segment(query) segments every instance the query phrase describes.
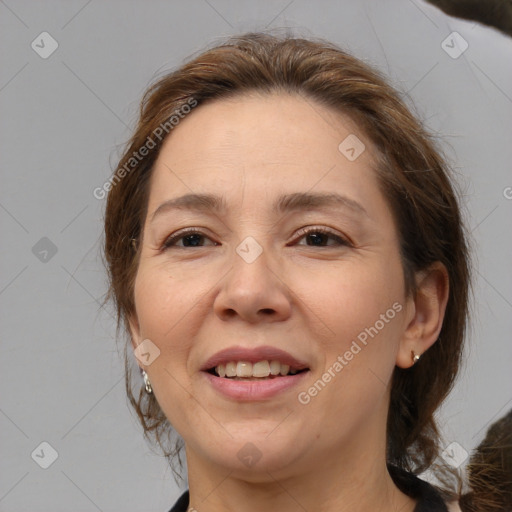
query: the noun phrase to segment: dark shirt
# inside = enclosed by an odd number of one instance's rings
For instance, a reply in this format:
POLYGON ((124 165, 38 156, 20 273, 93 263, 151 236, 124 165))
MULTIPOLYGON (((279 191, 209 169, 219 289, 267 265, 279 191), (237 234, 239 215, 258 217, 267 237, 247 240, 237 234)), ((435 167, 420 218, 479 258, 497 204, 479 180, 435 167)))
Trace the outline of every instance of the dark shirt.
MULTIPOLYGON (((430 484, 412 474, 394 467, 388 466, 391 475, 395 484, 401 491, 417 501, 414 512, 448 512, 447 506, 437 490, 430 484)), ((169 512, 186 512, 189 505, 189 494, 188 490, 183 493, 169 512)))

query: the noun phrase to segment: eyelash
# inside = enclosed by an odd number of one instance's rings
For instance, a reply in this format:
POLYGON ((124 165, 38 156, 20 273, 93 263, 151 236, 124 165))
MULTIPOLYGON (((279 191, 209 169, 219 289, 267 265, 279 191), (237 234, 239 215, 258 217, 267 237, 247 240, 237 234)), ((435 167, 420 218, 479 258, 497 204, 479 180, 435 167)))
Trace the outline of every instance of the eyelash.
MULTIPOLYGON (((310 228, 302 228, 298 233, 300 239, 312 233, 321 233, 329 236, 337 241, 339 246, 353 247, 353 244, 349 240, 326 228, 320 227, 314 227, 310 228)), ((175 245, 176 242, 188 236, 196 234, 208 238, 204 233, 194 228, 188 228, 188 229, 180 231, 168 237, 164 242, 161 249, 165 251, 172 248, 186 249, 189 247, 179 247, 175 245)), ((316 246, 318 247, 330 247, 328 246, 316 246)), ((308 246, 311 247, 316 247, 314 246, 308 246)))

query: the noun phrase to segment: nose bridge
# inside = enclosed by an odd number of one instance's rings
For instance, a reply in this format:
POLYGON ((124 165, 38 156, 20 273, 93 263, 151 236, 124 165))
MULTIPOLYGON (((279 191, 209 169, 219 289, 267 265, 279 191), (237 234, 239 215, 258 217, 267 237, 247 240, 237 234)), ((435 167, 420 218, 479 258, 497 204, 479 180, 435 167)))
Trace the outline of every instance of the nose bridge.
POLYGON ((232 276, 233 284, 238 288, 240 293, 245 289, 244 293, 248 295, 252 294, 260 296, 265 292, 269 292, 273 284, 271 283, 273 274, 271 270, 272 262, 272 257, 270 245, 259 236, 260 242, 253 236, 247 236, 238 245, 235 250, 233 261, 232 276))
POLYGON ((260 259, 267 260, 269 251, 267 243, 265 250, 266 254, 264 258, 260 258, 264 251, 263 246, 259 243, 262 242, 261 236, 259 242, 252 236, 247 236, 240 243, 236 248, 236 253, 245 263, 249 265, 260 259))
POLYGON ((222 288, 215 302, 216 313, 224 317, 237 315, 248 321, 256 321, 263 316, 275 319, 284 319, 290 312, 289 294, 287 288, 278 276, 279 269, 277 269, 275 263, 280 258, 273 258, 271 244, 265 242, 261 236, 259 242, 255 236, 247 236, 236 246, 233 258, 233 265, 223 281, 222 288))

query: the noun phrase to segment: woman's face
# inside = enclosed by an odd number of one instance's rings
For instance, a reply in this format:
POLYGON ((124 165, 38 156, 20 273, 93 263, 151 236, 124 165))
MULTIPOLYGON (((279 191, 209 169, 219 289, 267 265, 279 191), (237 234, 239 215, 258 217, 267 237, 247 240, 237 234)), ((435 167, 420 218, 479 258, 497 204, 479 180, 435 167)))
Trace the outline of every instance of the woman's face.
POLYGON ((245 473, 255 480, 271 475, 288 475, 356 455, 374 457, 377 450, 384 450, 390 380, 412 307, 405 295, 397 232, 389 206, 379 188, 373 168, 373 148, 354 122, 313 101, 302 97, 276 93, 272 95, 247 95, 198 106, 175 127, 163 146, 152 175, 140 263, 135 284, 136 318, 131 322, 135 346, 144 341, 152 356, 146 369, 155 395, 166 416, 185 441, 189 468, 192 460, 245 473), (216 376, 211 368, 223 364, 217 371, 253 375, 249 361, 257 375, 287 371, 286 364, 299 371, 294 375, 242 378, 216 376), (218 210, 209 201, 182 200, 179 207, 158 207, 170 200, 197 194, 219 197, 218 210), (163 247, 173 233, 177 237, 163 247), (315 199, 303 201, 308 194, 315 199))

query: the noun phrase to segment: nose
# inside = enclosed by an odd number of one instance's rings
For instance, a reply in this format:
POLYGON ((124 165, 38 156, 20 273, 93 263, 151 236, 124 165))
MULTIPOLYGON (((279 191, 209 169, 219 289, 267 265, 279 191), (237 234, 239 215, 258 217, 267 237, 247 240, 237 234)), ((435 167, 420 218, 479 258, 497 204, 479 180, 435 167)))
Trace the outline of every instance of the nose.
POLYGON ((252 261, 241 256, 235 252, 233 259, 233 266, 221 282, 221 289, 214 301, 214 311, 223 321, 235 318, 251 323, 266 322, 274 322, 286 320, 291 314, 291 304, 292 294, 288 284, 286 283, 283 271, 278 265, 274 264, 268 249, 264 249, 258 257, 252 261))

